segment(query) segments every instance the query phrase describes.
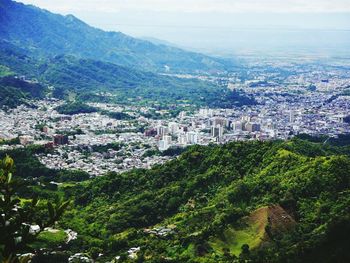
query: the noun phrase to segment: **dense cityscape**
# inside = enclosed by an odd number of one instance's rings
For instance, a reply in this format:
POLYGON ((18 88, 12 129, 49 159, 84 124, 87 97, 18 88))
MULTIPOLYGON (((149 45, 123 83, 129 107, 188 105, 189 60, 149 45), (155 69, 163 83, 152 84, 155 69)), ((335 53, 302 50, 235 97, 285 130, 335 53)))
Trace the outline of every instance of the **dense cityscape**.
POLYGON ((109 171, 122 172, 135 168, 149 168, 156 164, 160 164, 174 157, 177 151, 190 145, 207 145, 211 143, 225 143, 231 141, 289 139, 298 134, 325 135, 332 137, 350 132, 349 120, 350 112, 350 98, 346 92, 350 84, 350 79, 343 74, 329 74, 328 79, 320 71, 306 74, 298 74, 288 77, 282 82, 272 74, 253 74, 254 78, 245 81, 232 77, 215 77, 213 81, 225 83, 230 87, 242 89, 257 100, 257 105, 238 107, 230 109, 220 109, 200 108, 196 110, 184 111, 174 117, 161 117, 170 116, 168 111, 145 106, 130 106, 102 103, 92 103, 88 105, 105 112, 116 113, 127 113, 130 119, 118 120, 98 112, 70 115, 59 114, 55 109, 65 102, 54 99, 34 101, 34 107, 20 106, 16 109, 0 112, 0 136, 4 141, 18 138, 18 144, 0 146, 0 150, 7 150, 32 144, 39 144, 51 149, 50 153, 37 155, 41 162, 49 168, 83 170, 92 175, 102 175, 109 171), (154 112, 156 117, 152 117, 148 112, 154 112))

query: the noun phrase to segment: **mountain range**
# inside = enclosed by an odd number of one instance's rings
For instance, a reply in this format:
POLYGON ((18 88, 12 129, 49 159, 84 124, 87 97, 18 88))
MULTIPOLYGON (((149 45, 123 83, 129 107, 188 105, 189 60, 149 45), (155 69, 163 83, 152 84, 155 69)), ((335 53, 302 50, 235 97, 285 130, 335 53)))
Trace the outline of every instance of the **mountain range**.
MULTIPOLYGON (((108 101, 122 103, 131 103, 135 104, 148 103, 167 104, 190 103, 196 105, 227 108, 229 107, 255 103, 253 99, 241 93, 228 90, 227 88, 218 86, 212 83, 202 81, 194 79, 180 79, 175 77, 165 76, 152 72, 147 72, 122 66, 104 61, 81 58, 71 55, 57 55, 52 57, 40 58, 30 56, 28 52, 24 49, 7 42, 0 40, 0 76, 24 76, 27 80, 35 79, 44 85, 54 87, 52 94, 55 98, 65 99, 71 94, 78 94, 77 99, 97 101, 108 101), (102 92, 113 93, 113 96, 104 96, 98 95, 102 92)), ((6 106, 17 106, 22 100, 17 102, 6 106)))
POLYGON ((215 58, 192 52, 188 52, 168 45, 158 44, 128 36, 120 32, 107 32, 90 26, 72 15, 65 16, 54 14, 36 7, 19 3, 9 0, 0 0, 0 37, 26 49, 33 54, 43 56, 52 55, 71 54, 79 57, 105 61, 128 67, 141 69, 147 71, 164 71, 168 69, 175 72, 214 71, 223 70, 229 66, 232 66, 232 62, 217 58, 215 58))
POLYGON ((52 13, 30 5, 26 5, 9 0, 0 0, 0 77, 11 75, 24 76, 28 79, 34 79, 45 85, 53 87, 53 96, 60 98, 66 98, 73 93, 81 95, 78 99, 98 101, 110 101, 111 97, 107 98, 96 95, 102 92, 113 93, 113 102, 124 103, 183 104, 225 108, 255 103, 254 99, 247 96, 242 92, 234 92, 210 82, 201 81, 196 79, 182 79, 163 75, 158 73, 186 72, 191 73, 221 71, 234 66, 232 62, 225 60, 187 51, 174 47, 133 38, 119 32, 107 32, 90 26, 72 15, 64 16, 52 13))

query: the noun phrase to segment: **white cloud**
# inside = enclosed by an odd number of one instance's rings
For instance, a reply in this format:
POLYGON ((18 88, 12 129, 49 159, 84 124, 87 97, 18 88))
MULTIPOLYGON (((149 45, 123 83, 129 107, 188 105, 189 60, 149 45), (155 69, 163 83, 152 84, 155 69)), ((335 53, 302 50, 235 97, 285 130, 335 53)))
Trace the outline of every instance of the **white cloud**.
POLYGON ((46 9, 62 13, 67 13, 79 11, 102 12, 109 12, 113 13, 126 10, 164 11, 169 12, 223 12, 227 13, 254 12, 264 13, 268 12, 285 13, 304 13, 308 12, 312 13, 329 12, 350 12, 350 0, 83 0, 30 0, 17 0, 26 3, 33 4, 46 9))

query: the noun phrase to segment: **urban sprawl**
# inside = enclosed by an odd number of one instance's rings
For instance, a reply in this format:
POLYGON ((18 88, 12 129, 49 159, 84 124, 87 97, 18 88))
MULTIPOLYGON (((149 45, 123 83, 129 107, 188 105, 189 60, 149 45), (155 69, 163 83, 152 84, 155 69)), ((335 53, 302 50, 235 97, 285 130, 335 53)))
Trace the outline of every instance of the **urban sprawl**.
MULTIPOLYGON (((67 115, 60 114, 54 109, 65 102, 54 99, 49 99, 32 102, 35 107, 21 106, 14 109, 0 110, 0 140, 8 141, 18 138, 18 143, 2 144, 0 150, 4 151, 19 148, 27 147, 32 144, 45 146, 49 151, 37 155, 41 163, 51 169, 63 169, 82 170, 96 176, 105 174, 110 171, 121 172, 135 168, 147 168, 175 157, 168 151, 184 148, 190 145, 207 145, 213 143, 225 143, 230 141, 287 139, 299 134, 336 136, 350 132, 349 120, 350 112, 350 94, 342 93, 350 86, 350 79, 343 77, 329 76, 325 78, 314 72, 312 75, 296 75, 288 78, 288 85, 276 85, 271 82, 272 76, 260 76, 252 80, 242 81, 231 75, 225 79, 230 89, 242 89, 257 101, 257 105, 239 107, 230 109, 218 109, 202 108, 195 110, 183 111, 175 117, 163 118, 153 118, 146 114, 151 111, 160 116, 167 116, 168 111, 146 106, 130 106, 100 103, 90 103, 89 105, 107 112, 125 112, 133 118, 126 120, 117 120, 97 112, 85 114, 67 115)), ((208 81, 224 81, 217 78, 208 81)))

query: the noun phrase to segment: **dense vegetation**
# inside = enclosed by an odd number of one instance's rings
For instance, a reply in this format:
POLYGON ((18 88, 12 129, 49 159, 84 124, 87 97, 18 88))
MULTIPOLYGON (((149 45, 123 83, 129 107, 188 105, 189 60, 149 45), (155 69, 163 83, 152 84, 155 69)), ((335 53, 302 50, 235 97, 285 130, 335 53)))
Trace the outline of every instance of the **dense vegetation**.
POLYGON ((149 170, 136 170, 122 174, 109 174, 105 176, 77 183, 66 181, 54 191, 47 187, 32 186, 35 192, 49 198, 65 197, 74 200, 74 206, 60 222, 62 228, 71 228, 79 233, 78 238, 63 248, 63 251, 76 252, 86 252, 92 257, 96 257, 101 251, 104 255, 97 260, 103 262, 118 255, 126 260, 126 252, 129 248, 141 246, 138 260, 149 262, 227 262, 248 260, 248 262, 348 262, 350 258, 349 247, 350 225, 350 165, 350 146, 336 146, 296 139, 286 142, 237 142, 224 145, 198 146, 191 147, 178 158, 163 165, 159 165, 149 170), (170 229, 170 233, 164 236, 154 233, 147 233, 146 228, 170 229))
POLYGON ((26 75, 30 79, 37 76, 39 74, 37 66, 39 62, 28 55, 29 52, 19 47, 4 40, 0 39, 0 62, 1 66, 0 68, 2 76, 14 75, 18 74, 19 75, 26 75))
POLYGON ((329 242, 330 228, 338 228, 345 224, 344 230, 348 229, 349 204, 349 173, 350 165, 347 148, 322 147, 321 145, 297 140, 285 143, 280 142, 266 143, 233 143, 223 146, 193 147, 176 160, 148 171, 136 171, 121 175, 112 174, 95 180, 83 188, 80 186, 68 192, 76 197, 77 215, 86 219, 77 221, 73 211, 69 214, 65 225, 73 224, 83 236, 82 244, 86 244, 86 250, 101 242, 98 248, 121 253, 133 246, 142 246, 144 257, 154 261, 170 257, 174 261, 198 261, 205 260, 215 262, 219 259, 223 260, 228 255, 239 257, 242 248, 237 246, 242 231, 249 232, 247 228, 240 226, 240 218, 253 212, 260 207, 278 204, 297 221, 296 228, 288 233, 277 233, 270 236, 270 250, 259 250, 251 236, 247 233, 246 243, 253 248, 249 257, 259 262, 273 262, 286 261, 287 256, 291 262, 309 262, 314 258, 319 260, 340 261, 349 256, 345 241, 335 250, 328 250, 326 255, 318 250, 329 242), (176 225, 175 232, 171 237, 164 238, 157 237, 143 233, 142 229, 147 227, 176 225), (83 224, 85 220, 92 223, 88 226, 83 224), (95 232, 95 225, 100 231, 95 232))
POLYGON ((75 103, 70 103, 64 104, 56 108, 57 112, 58 112, 61 114, 72 115, 86 113, 91 113, 99 111, 95 108, 80 102, 73 102, 75 103))
MULTIPOLYGON (((255 103, 254 99, 247 96, 242 92, 235 92, 208 82, 201 81, 193 79, 182 79, 170 77, 123 67, 114 64, 88 59, 79 59, 73 56, 68 56, 62 55, 51 58, 34 58, 28 55, 28 52, 6 42, 0 41, 0 65, 8 71, 18 75, 24 75, 30 78, 34 78, 49 86, 53 86, 53 96, 63 99, 74 95, 78 100, 87 101, 109 102, 140 105, 144 104, 153 105, 177 105, 181 104, 196 105, 201 105, 225 108, 235 106, 247 105, 255 103)), ((4 93, 3 97, 9 98, 9 94, 4 93)))
MULTIPOLYGON (((36 79, 47 86, 51 86, 53 95, 58 98, 66 98, 74 96, 83 101, 113 102, 142 105, 186 105, 228 108, 235 106, 254 104, 254 99, 246 96, 243 92, 235 92, 212 83, 193 79, 183 79, 157 74, 163 71, 165 67, 170 68, 170 72, 191 72, 221 70, 227 66, 225 61, 190 52, 162 45, 155 45, 150 42, 134 39, 119 33, 110 33, 90 27, 72 16, 65 17, 8 0, 0 0, 0 72, 0 76, 23 75, 30 79, 36 79)), ((2 95, 7 105, 16 106, 9 95, 15 91, 7 88, 2 95)), ((231 62, 227 63, 232 66, 231 62)))
POLYGON ((130 120, 134 119, 134 117, 125 112, 114 112, 102 111, 102 114, 106 115, 114 119, 119 120, 130 120))
POLYGON ((217 86, 211 83, 192 79, 182 79, 171 77, 158 75, 148 72, 144 72, 118 66, 114 64, 85 59, 78 59, 71 56, 57 56, 41 66, 45 80, 55 86, 54 96, 64 98, 70 93, 74 92, 78 94, 78 98, 83 100, 108 101, 112 101, 120 103, 134 103, 141 105, 146 102, 150 103, 173 104, 178 104, 183 103, 225 108, 235 106, 245 105, 254 103, 253 99, 247 97, 242 93, 234 92, 222 87, 217 86), (110 92, 113 96, 100 96, 93 93, 99 92, 110 92))
POLYGON ((26 102, 30 99, 37 99, 45 97, 46 88, 41 85, 37 83, 33 83, 29 82, 10 76, 5 76, 7 77, 0 78, 0 108, 4 106, 11 108, 18 106, 22 104, 29 104, 26 102))
POLYGON ((19 257, 19 252, 32 251, 30 247, 38 238, 39 235, 44 232, 45 228, 49 227, 54 225, 56 221, 60 218, 69 204, 69 201, 58 203, 55 205, 50 202, 46 202, 48 213, 46 214, 41 211, 39 204, 39 200, 34 196, 30 199, 25 200, 18 197, 18 189, 20 185, 17 180, 13 176, 14 161, 8 155, 0 161, 0 247, 0 258, 1 262, 17 263, 18 262, 29 262, 26 256, 19 257), (34 231, 32 226, 37 226, 34 231))
POLYGON ((330 137, 326 135, 315 136, 311 136, 306 134, 300 134, 296 136, 301 139, 310 141, 311 142, 321 143, 328 144, 335 146, 343 146, 350 145, 350 134, 340 134, 336 137, 338 138, 332 137, 330 137))
POLYGON ((167 66, 172 71, 196 71, 221 70, 233 65, 232 62, 195 53, 168 46, 154 44, 148 41, 141 40, 130 37, 119 32, 106 32, 89 26, 72 15, 64 16, 54 14, 32 6, 28 6, 8 0, 0 0, 0 38, 20 45, 36 55, 44 56, 48 56, 63 54, 72 54, 80 57, 106 61, 132 68, 137 68, 148 71, 153 70, 164 71, 167 66))

